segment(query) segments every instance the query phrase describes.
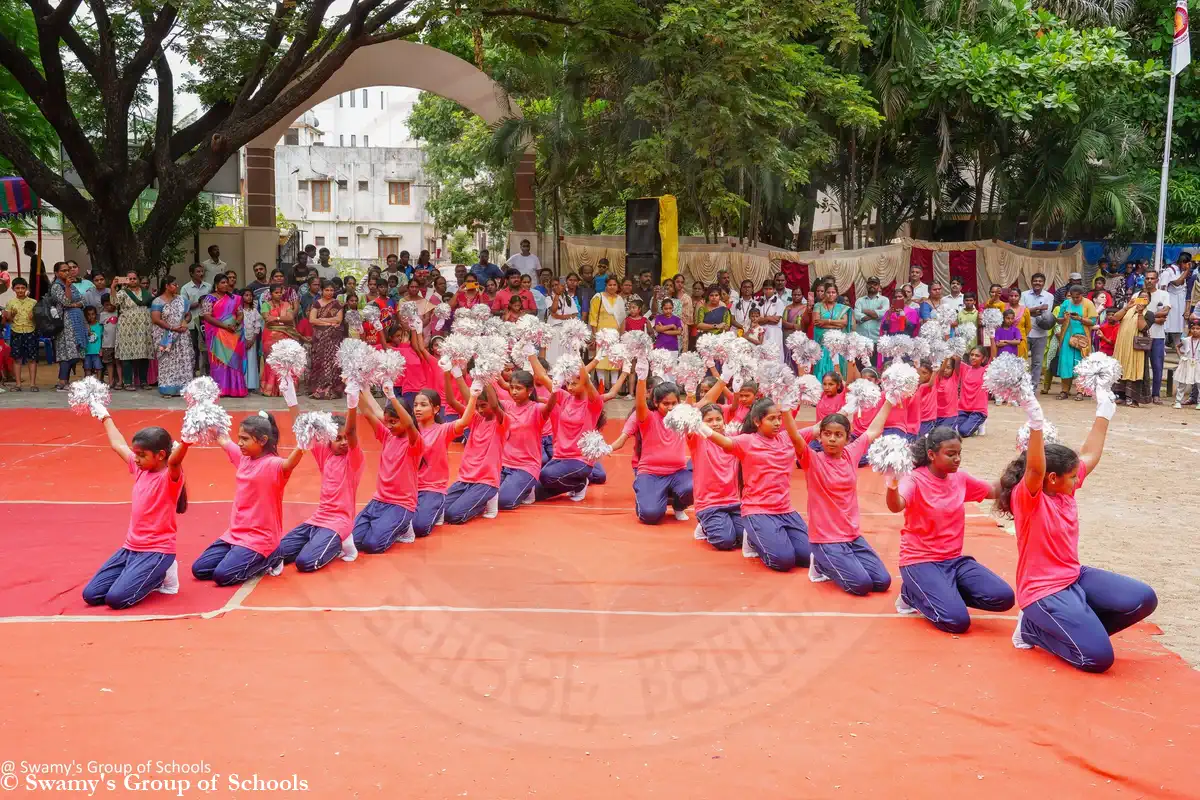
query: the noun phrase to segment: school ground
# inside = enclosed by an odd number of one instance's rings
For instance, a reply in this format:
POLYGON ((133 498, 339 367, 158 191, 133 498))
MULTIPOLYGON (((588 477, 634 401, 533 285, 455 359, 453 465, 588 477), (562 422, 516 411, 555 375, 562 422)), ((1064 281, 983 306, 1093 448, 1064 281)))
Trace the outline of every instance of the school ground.
MULTIPOLYGON (((1200 618, 1194 596, 1200 577, 1188 464, 1199 450, 1200 412, 1155 408, 1117 412, 1103 465, 1079 495, 1085 560, 1147 580, 1160 594, 1158 613, 1115 638, 1117 664, 1104 676, 1082 674, 1042 652, 1011 649, 1012 614, 975 614, 970 633, 954 637, 892 610, 898 579, 888 594, 856 599, 796 573, 776 574, 737 553, 717 553, 691 537, 692 522, 643 527, 633 519, 628 454, 609 458, 610 481, 578 504, 562 499, 454 528, 382 555, 223 589, 193 581, 186 567, 227 522, 233 471, 219 450, 196 447, 185 463, 191 507, 180 519, 181 591, 121 612, 84 608, 78 590, 120 541, 128 516, 129 482, 94 421, 64 411, 64 394, 0 394, 0 521, 8 556, 0 580, 1 671, 6 705, 0 728, 0 789, 37 763, 147 767, 149 779, 191 780, 182 797, 302 793, 284 785, 301 781, 311 797, 612 797, 923 798, 937 794, 1005 799, 1028 796, 1189 798, 1200 783, 1200 730, 1193 713, 1200 704, 1200 618), (174 763, 198 765, 199 773, 168 772, 174 763)), ((989 479, 1009 460, 1020 411, 994 408, 986 438, 967 442, 966 469, 989 479)), ((895 576, 899 520, 885 510, 879 478, 864 471, 859 479, 864 532, 895 576)), ((967 550, 1012 582, 1014 539, 979 507, 967 517, 967 550)), ((114 418, 123 431, 158 423, 177 433, 182 403, 141 392, 114 396, 114 418)), ((320 476, 307 458, 289 481, 283 520, 290 527, 310 514, 320 476)), ((1047 400, 1046 414, 1070 443, 1082 441, 1094 404, 1047 400)), ((258 397, 225 403, 237 417, 282 402, 258 397)), ((358 500, 369 498, 379 446, 367 438, 368 468, 358 500)), ((123 777, 109 772, 114 788, 92 796, 129 796, 123 777)), ((792 500, 803 511, 805 487, 797 475, 792 500)))

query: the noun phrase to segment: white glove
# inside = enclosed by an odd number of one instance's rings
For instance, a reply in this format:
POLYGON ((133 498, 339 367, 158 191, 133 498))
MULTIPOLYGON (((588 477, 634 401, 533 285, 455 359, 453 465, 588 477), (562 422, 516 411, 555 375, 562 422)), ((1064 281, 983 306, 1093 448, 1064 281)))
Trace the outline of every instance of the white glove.
POLYGON ((520 356, 522 361, 523 361, 536 357, 538 351, 536 347, 526 341, 520 348, 520 356))
POLYGON ((470 394, 474 397, 478 397, 484 392, 484 386, 483 382, 475 378, 470 385, 470 394))
POLYGON ((381 388, 384 395, 387 399, 391 400, 395 399, 395 389, 393 385, 385 382, 381 388))
POLYGON ((1111 421, 1116 411, 1116 395, 1110 390, 1095 393, 1097 405, 1096 412, 1096 418, 1102 417, 1107 420, 1111 421))
POLYGON ((1020 402, 1021 408, 1026 412, 1030 430, 1042 430, 1045 423, 1045 417, 1042 409, 1035 395, 1031 393, 1023 397, 1020 402))
POLYGON ((423 332, 422 324, 420 319, 414 319, 412 322, 410 327, 412 332, 419 335, 423 332))
POLYGON ((359 403, 360 397, 360 389, 356 386, 348 385, 346 391, 346 401, 347 409, 356 409, 359 403))
POLYGON ((710 357, 705 359, 705 368, 710 370, 715 368, 716 361, 710 357))
POLYGON ((451 375, 455 378, 459 378, 463 377, 463 369, 459 366, 453 366, 451 370, 451 375))
POLYGON ((110 416, 108 409, 101 404, 97 403, 93 403, 90 408, 90 412, 95 419, 102 422, 110 416))
POLYGON ((296 390, 293 378, 289 375, 283 375, 280 379, 280 388, 286 404, 290 407, 298 406, 298 402, 296 390))
POLYGON ((707 425, 702 422, 697 429, 697 433, 706 439, 711 439, 715 432, 707 425))
POLYGON ((852 419, 858 412, 857 403, 853 397, 848 396, 845 403, 838 413, 852 419))
POLYGON ((639 381, 645 381, 649 375, 649 363, 645 360, 639 360, 636 366, 636 376, 639 381))
POLYGON ((720 380, 727 384, 729 383, 734 374, 733 366, 728 362, 724 364, 720 374, 720 380))

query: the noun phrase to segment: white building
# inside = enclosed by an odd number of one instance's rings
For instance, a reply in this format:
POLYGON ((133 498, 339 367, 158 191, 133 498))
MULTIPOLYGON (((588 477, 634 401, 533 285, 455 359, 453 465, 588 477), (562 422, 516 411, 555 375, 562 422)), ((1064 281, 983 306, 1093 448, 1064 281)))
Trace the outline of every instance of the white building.
POLYGON ((388 254, 408 250, 414 262, 420 250, 429 249, 436 259, 438 240, 434 224, 424 211, 429 189, 422 176, 423 153, 408 133, 407 121, 419 92, 406 88, 377 88, 350 91, 320 103, 293 124, 275 150, 276 203, 285 218, 303 232, 304 243, 329 248, 332 257, 380 264, 388 254))

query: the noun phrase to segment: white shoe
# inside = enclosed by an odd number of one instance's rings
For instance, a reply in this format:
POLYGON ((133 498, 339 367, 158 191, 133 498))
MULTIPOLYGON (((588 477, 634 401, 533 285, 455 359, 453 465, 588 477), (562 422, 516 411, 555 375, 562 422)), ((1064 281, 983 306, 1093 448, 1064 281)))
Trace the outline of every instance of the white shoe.
POLYGON ((976 436, 986 436, 986 423, 981 424, 977 431, 976 436))
POLYGON ((810 564, 808 570, 808 578, 810 582, 815 583, 826 582, 831 579, 821 571, 816 563, 815 559, 810 559, 810 564))
POLYGON ((396 542, 399 543, 411 543, 415 542, 416 537, 414 528, 410 522, 405 531, 397 537, 396 542))
POLYGON ((585 499, 588 486, 588 482, 585 482, 584 487, 578 491, 568 494, 569 499, 575 502, 579 502, 585 499))
POLYGON ((444 524, 444 505, 443 508, 439 513, 437 518, 434 524, 436 528, 436 526, 440 526, 444 524))
POLYGON ((178 560, 172 562, 165 575, 163 582, 156 590, 161 593, 169 595, 173 595, 178 593, 180 587, 178 573, 178 560))
POLYGON ((908 616, 917 615, 921 612, 910 606, 904 599, 902 593, 897 595, 895 603, 895 609, 898 615, 908 616))
POLYGON ((1196 410, 1200 410, 1200 403, 1199 403, 1195 406, 1196 410))
POLYGON ((1182 409, 1182 404, 1178 402, 1177 401, 1174 405, 1175 410, 1176 409, 1182 409))
POLYGON ((1012 643, 1015 648, 1024 650, 1028 649, 1032 649, 1032 645, 1028 644, 1023 638, 1021 631, 1023 619, 1023 611, 1019 611, 1017 621, 1011 639, 1012 643))
POLYGON ((268 567, 267 572, 270 576, 276 577, 282 575, 285 565, 283 559, 278 559, 275 563, 268 567))
POLYGON ((706 540, 706 536, 703 530, 702 523, 698 522, 694 530, 693 534, 695 540, 706 540))
POLYGON ((348 562, 352 562, 358 558, 359 553, 353 539, 353 536, 347 536, 341 543, 341 560, 348 562))
POLYGON ((535 490, 531 488, 523 499, 521 503, 523 505, 533 505, 536 499, 535 494, 536 494, 535 490))
POLYGON ((750 541, 749 530, 747 529, 743 531, 742 552, 743 557, 748 558, 758 558, 760 555, 750 541))
POLYGON ((486 519, 495 519, 498 515, 498 494, 492 497, 488 502, 484 511, 482 517, 486 519))
POLYGON ((685 510, 674 510, 674 518, 678 521, 685 522, 689 520, 689 518, 685 510))

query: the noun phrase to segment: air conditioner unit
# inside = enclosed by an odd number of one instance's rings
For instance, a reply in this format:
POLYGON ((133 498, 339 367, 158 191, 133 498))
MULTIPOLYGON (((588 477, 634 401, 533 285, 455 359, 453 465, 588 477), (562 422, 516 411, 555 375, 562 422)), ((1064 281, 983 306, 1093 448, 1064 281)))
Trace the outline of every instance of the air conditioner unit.
POLYGON ((366 232, 365 226, 360 225, 356 227, 356 234, 360 235, 364 235, 366 232))

